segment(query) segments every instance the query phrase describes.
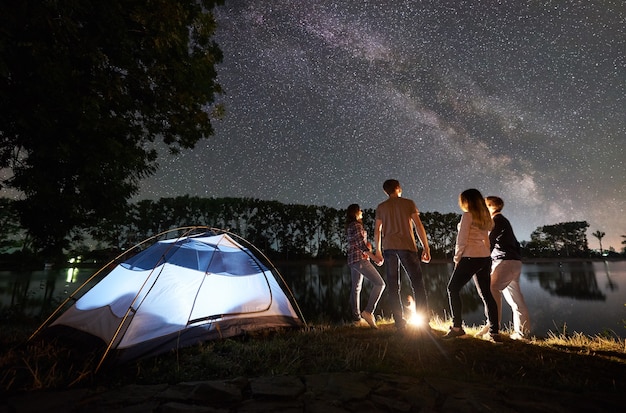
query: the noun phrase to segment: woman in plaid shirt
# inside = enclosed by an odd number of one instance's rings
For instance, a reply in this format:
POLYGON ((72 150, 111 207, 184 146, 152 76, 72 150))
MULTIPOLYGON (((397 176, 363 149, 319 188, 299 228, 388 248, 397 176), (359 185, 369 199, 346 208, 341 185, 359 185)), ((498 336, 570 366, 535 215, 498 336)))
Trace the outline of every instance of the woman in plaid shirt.
POLYGON ((374 260, 378 266, 382 265, 383 261, 377 261, 377 257, 371 252, 371 244, 367 240, 367 234, 362 224, 362 217, 363 213, 358 204, 352 204, 347 208, 346 219, 346 226, 348 246, 348 265, 351 271, 351 291, 350 300, 352 316, 354 323, 358 325, 364 320, 373 328, 377 328, 374 316, 375 309, 385 287, 383 279, 374 266, 371 264, 370 259, 374 260), (360 311, 360 294, 364 277, 373 283, 373 286, 366 306, 363 312, 360 311))

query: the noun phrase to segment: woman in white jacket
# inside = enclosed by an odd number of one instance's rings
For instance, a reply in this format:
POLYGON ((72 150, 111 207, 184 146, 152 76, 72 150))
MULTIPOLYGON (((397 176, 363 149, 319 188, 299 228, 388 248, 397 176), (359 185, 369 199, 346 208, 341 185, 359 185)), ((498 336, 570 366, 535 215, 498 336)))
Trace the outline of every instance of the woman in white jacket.
POLYGON ((462 192, 459 197, 459 205, 463 213, 458 228, 454 260, 455 266, 447 287, 450 308, 453 324, 443 338, 453 338, 465 335, 462 324, 462 301, 460 295, 461 289, 473 278, 478 292, 485 306, 485 313, 488 319, 490 327, 490 332, 482 337, 486 340, 500 342, 497 304, 490 290, 490 270, 491 266, 489 232, 493 227, 493 221, 482 194, 476 189, 469 189, 462 192))

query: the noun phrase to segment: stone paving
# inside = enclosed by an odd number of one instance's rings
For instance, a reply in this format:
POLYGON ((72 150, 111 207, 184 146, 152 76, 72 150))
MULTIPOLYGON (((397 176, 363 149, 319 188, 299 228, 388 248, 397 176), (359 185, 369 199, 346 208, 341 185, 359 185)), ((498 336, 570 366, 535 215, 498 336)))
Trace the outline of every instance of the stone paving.
POLYGON ((57 413, 85 412, 138 413, 145 412, 168 413, 236 413, 279 412, 334 413, 347 412, 546 412, 609 412, 626 411, 626 396, 615 392, 593 393, 567 393, 544 388, 520 386, 493 386, 442 379, 421 379, 395 375, 356 373, 332 373, 297 376, 280 376, 180 383, 175 385, 131 385, 114 389, 82 389, 14 395, 0 403, 0 413, 57 413))

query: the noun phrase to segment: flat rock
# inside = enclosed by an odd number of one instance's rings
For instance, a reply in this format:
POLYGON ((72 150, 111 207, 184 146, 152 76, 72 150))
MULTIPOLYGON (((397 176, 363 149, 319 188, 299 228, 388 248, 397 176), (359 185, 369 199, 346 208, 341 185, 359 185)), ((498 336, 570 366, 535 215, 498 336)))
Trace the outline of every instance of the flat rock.
POLYGON ((348 372, 297 376, 276 376, 190 382, 171 385, 132 385, 108 389, 82 389, 52 392, 46 391, 13 395, 2 401, 0 413, 81 412, 141 413, 145 412, 166 413, 217 413, 296 412, 301 413, 386 412, 539 412, 546 413, 623 411, 626 401, 626 395, 609 389, 605 392, 567 392, 530 386, 488 385, 457 380, 431 378, 427 379, 386 374, 352 373, 348 372))

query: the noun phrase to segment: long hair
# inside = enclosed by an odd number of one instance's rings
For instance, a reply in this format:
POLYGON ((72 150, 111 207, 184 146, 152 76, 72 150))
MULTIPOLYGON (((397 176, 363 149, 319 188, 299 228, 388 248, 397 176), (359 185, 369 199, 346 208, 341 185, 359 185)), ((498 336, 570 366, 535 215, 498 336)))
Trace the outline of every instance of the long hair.
POLYGON ((483 230, 487 230, 488 231, 492 229, 494 224, 489 211, 486 205, 485 200, 479 190, 471 188, 464 191, 459 195, 459 205, 462 210, 466 212, 470 212, 472 216, 474 225, 483 230))
POLYGON ((358 222, 357 215, 361 207, 357 204, 352 204, 350 205, 349 205, 346 211, 346 216, 345 225, 346 229, 352 222, 358 222))

